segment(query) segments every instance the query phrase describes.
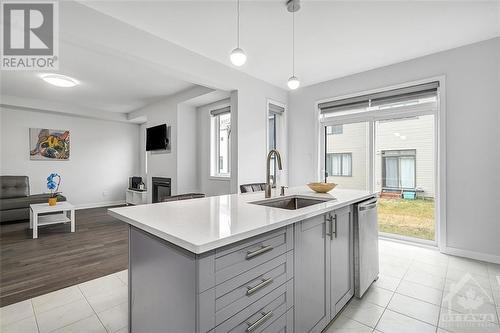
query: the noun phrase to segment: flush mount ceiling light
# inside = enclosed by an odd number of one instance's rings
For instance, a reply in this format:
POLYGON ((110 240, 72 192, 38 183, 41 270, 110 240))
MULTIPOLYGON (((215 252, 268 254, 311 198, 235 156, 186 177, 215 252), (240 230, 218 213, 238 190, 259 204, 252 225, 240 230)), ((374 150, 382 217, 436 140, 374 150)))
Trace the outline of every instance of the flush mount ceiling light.
POLYGON ((231 52, 230 57, 231 62, 236 66, 242 66, 246 61, 247 57, 244 51, 240 47, 240 4, 239 0, 237 0, 237 48, 236 48, 231 52))
POLYGON ((42 74, 40 77, 46 82, 50 84, 58 87, 62 87, 66 88, 73 87, 79 84, 79 82, 71 77, 59 74, 42 74))
POLYGON ((293 90, 297 89, 300 85, 300 81, 299 80, 295 75, 295 21, 294 16, 295 18, 295 12, 297 12, 300 8, 300 1, 298 0, 289 0, 286 5, 287 6, 287 10, 292 13, 292 75, 288 80, 287 84, 289 88, 293 90))

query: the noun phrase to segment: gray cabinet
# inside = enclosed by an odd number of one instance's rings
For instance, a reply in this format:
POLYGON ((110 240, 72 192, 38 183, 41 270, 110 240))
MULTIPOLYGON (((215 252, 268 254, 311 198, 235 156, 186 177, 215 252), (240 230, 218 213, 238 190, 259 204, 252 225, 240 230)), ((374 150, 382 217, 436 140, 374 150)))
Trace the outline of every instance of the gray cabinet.
POLYGON ((295 327, 295 332, 320 332, 328 324, 330 316, 330 299, 329 295, 330 281, 330 265, 329 261, 330 253, 330 239, 326 234, 326 222, 325 215, 321 215, 303 221, 295 225, 295 327))
POLYGON ((332 229, 330 247, 330 271, 331 297, 330 316, 332 320, 354 294, 353 235, 353 227, 351 207, 345 207, 333 212, 328 218, 331 222, 332 229))
POLYGON ((295 332, 321 332, 342 308, 354 294, 352 224, 351 206, 348 206, 326 214, 305 220, 295 225, 295 311, 295 332))

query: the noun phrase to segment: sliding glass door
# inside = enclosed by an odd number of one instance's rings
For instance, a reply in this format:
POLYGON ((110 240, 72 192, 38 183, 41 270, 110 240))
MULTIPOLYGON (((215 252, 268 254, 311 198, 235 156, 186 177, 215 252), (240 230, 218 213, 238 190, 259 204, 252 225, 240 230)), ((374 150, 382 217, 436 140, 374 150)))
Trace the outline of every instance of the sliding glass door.
POLYGON ((436 194, 437 155, 436 144, 436 118, 438 104, 437 85, 424 85, 334 101, 320 104, 321 143, 321 175, 326 181, 336 183, 338 188, 376 191, 380 197, 378 211, 380 233, 385 236, 436 244, 435 198, 436 194))

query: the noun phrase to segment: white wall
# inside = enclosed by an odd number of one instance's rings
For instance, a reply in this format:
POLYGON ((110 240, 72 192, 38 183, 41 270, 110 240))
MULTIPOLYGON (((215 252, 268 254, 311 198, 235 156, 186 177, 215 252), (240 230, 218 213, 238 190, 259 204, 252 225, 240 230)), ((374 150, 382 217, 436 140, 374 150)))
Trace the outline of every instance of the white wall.
POLYGON ((124 202, 129 177, 139 172, 139 126, 135 124, 68 116, 32 111, 13 110, 2 108, 0 112, 1 123, 0 144, 1 151, 0 174, 5 175, 27 175, 30 179, 30 189, 32 194, 47 192, 46 185, 46 178, 51 171, 58 173, 63 177, 60 189, 70 202, 80 207, 84 207, 124 202), (45 160, 33 161, 29 159, 29 128, 42 128, 65 129, 70 130, 70 161, 49 161, 45 160))
POLYGON ((208 196, 219 195, 231 193, 230 179, 214 178, 210 176, 211 152, 211 132, 210 134, 211 124, 210 111, 229 104, 231 99, 225 99, 220 101, 203 106, 197 108, 197 137, 198 173, 200 188, 200 192, 204 193, 208 196))
POLYGON ((178 193, 200 192, 200 187, 198 173, 198 157, 197 148, 198 142, 197 138, 199 135, 197 128, 197 112, 196 107, 184 104, 179 104, 178 109, 177 134, 178 132, 177 145, 177 173, 178 181, 177 189, 178 193))
POLYGON ((290 121, 289 122, 290 180, 292 184, 297 185, 316 179, 314 157, 314 153, 318 144, 314 131, 316 122, 314 106, 315 102, 322 99, 375 89, 441 75, 445 75, 447 165, 446 170, 447 184, 446 188, 447 198, 446 208, 447 222, 446 236, 448 251, 487 259, 500 261, 500 204, 498 192, 500 185, 500 49, 500 37, 490 40, 369 71, 303 88, 289 94, 290 121))

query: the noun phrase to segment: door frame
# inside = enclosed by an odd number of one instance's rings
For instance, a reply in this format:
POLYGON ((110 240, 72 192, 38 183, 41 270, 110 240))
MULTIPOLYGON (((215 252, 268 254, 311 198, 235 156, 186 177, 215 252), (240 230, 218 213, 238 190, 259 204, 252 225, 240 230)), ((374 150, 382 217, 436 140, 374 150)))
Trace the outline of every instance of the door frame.
MULTIPOLYGON (((434 151, 435 161, 435 241, 430 241, 396 235, 389 236, 397 239, 437 246, 441 252, 445 252, 447 246, 446 229, 447 224, 446 219, 446 78, 444 74, 419 80, 405 82, 395 85, 343 95, 336 96, 316 101, 315 106, 315 136, 318 142, 317 147, 314 151, 314 160, 317 179, 321 181, 325 178, 321 171, 324 167, 325 132, 324 127, 328 125, 339 125, 343 123, 368 122, 369 126, 369 191, 373 192, 375 187, 374 166, 374 147, 375 139, 374 122, 378 120, 394 119, 409 116, 431 114, 435 116, 434 121, 435 147, 434 151), (437 109, 428 112, 409 107, 407 111, 400 112, 396 115, 392 110, 384 110, 370 111, 349 115, 342 115, 328 121, 321 121, 319 104, 328 102, 386 91, 439 81, 437 97, 437 109)), ((381 232, 381 237, 389 235, 381 232)))

